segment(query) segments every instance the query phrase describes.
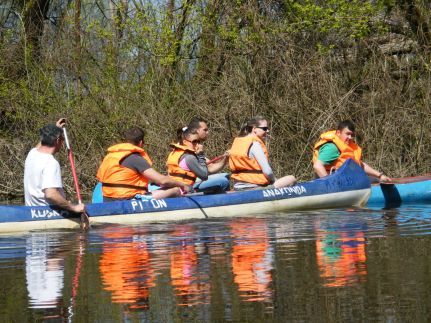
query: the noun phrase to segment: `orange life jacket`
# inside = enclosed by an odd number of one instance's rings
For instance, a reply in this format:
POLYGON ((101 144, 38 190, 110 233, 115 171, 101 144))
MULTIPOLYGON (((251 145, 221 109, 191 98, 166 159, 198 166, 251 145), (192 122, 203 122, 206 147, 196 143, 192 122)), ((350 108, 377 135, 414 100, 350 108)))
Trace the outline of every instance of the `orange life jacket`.
POLYGON ((268 160, 268 152, 265 143, 258 137, 253 135, 253 136, 247 135, 249 136, 239 137, 235 138, 231 148, 230 147, 229 164, 232 173, 231 178, 236 181, 245 182, 264 186, 270 184, 270 183, 262 171, 261 167, 256 159, 247 157, 252 144, 256 142, 260 143, 268 160))
POLYGON ((98 170, 97 175, 98 180, 102 183, 102 188, 103 196, 112 198, 125 199, 131 198, 138 194, 145 194, 148 190, 148 179, 143 175, 129 168, 120 165, 121 161, 126 157, 133 153, 138 153, 152 166, 152 162, 145 150, 135 145, 128 143, 122 143, 108 147, 108 152, 98 170))
POLYGON ((340 155, 333 163, 328 165, 324 165, 328 173, 333 167, 337 169, 349 158, 355 160, 358 164, 362 166, 361 158, 362 156, 362 150, 357 144, 352 141, 348 144, 341 140, 336 134, 336 130, 332 130, 321 134, 319 141, 315 144, 314 148, 313 157, 313 163, 318 160, 319 150, 324 144, 331 142, 335 144, 340 151, 340 155))
POLYGON ((186 146, 178 144, 170 144, 174 148, 168 156, 167 163, 166 163, 168 171, 168 175, 176 180, 181 182, 187 185, 193 185, 197 177, 192 171, 189 171, 182 168, 179 165, 181 157, 187 152, 195 154, 194 150, 186 146))

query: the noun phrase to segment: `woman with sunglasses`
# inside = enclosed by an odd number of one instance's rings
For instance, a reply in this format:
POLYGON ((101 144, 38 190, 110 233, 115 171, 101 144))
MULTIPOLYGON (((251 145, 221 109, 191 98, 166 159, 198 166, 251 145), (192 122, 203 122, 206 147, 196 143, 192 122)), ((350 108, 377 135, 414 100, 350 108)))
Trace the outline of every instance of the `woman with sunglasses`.
POLYGON ((198 134, 191 131, 186 127, 177 130, 177 135, 178 143, 170 144, 173 149, 169 155, 167 161, 168 175, 174 179, 189 185, 193 185, 198 177, 199 178, 205 181, 208 177, 208 169, 203 151, 203 145, 200 143, 198 134))
POLYGON ((276 179, 269 164, 269 157, 265 142, 269 129, 267 120, 261 116, 256 116, 248 121, 242 128, 238 137, 234 139, 233 145, 230 150, 229 165, 232 173, 231 177, 234 182, 234 190, 240 190, 255 189, 272 187, 279 188, 294 185, 296 181, 295 177, 290 175, 276 179))

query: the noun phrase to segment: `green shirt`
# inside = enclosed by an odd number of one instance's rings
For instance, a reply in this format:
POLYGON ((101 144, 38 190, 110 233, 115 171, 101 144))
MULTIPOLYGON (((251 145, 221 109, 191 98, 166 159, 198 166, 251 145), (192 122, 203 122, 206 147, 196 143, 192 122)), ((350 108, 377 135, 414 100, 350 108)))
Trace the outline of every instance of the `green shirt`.
POLYGON ((329 165, 333 163, 339 157, 341 153, 335 144, 331 142, 330 142, 323 145, 319 148, 318 160, 319 160, 325 165, 329 165))

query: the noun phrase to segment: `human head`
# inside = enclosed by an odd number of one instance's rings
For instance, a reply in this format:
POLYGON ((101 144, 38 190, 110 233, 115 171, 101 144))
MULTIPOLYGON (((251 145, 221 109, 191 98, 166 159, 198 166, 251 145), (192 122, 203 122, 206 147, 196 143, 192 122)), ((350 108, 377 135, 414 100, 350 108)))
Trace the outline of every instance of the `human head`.
POLYGON ((184 127, 177 130, 177 139, 179 143, 179 144, 187 146, 191 148, 195 148, 196 145, 200 143, 200 139, 198 134, 196 132, 192 132, 188 127, 184 127))
POLYGON ((351 140, 355 137, 355 126, 352 121, 348 120, 343 120, 345 121, 340 122, 337 127, 336 134, 341 140, 347 144, 349 144, 351 140))
POLYGON ((245 136, 251 133, 255 134, 257 136, 262 139, 266 137, 267 136, 268 128, 268 123, 266 119, 262 116, 255 116, 247 121, 245 125, 241 128, 239 136, 245 136))
POLYGON ((57 152, 59 150, 62 144, 64 139, 63 134, 63 130, 55 125, 53 124, 49 124, 39 129, 41 145, 44 146, 51 147, 55 147, 57 152))
POLYGON ((207 121, 200 117, 197 116, 192 118, 188 126, 186 127, 193 133, 197 133, 201 141, 205 141, 207 139, 209 132, 207 121))
POLYGON ((133 126, 125 131, 124 133, 124 137, 125 141, 131 144, 138 146, 142 145, 144 140, 145 132, 143 129, 137 126, 133 126))

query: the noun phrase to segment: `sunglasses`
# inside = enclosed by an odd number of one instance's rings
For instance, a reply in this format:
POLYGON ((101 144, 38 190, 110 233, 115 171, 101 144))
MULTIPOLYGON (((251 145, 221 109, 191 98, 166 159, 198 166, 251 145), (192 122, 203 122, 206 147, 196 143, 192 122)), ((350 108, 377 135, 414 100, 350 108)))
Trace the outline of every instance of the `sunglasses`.
POLYGON ((200 140, 196 140, 198 139, 194 140, 191 141, 186 139, 184 140, 193 144, 193 145, 201 143, 200 142, 200 140))
POLYGON ((258 128, 266 132, 267 131, 269 130, 269 127, 255 127, 258 128))

